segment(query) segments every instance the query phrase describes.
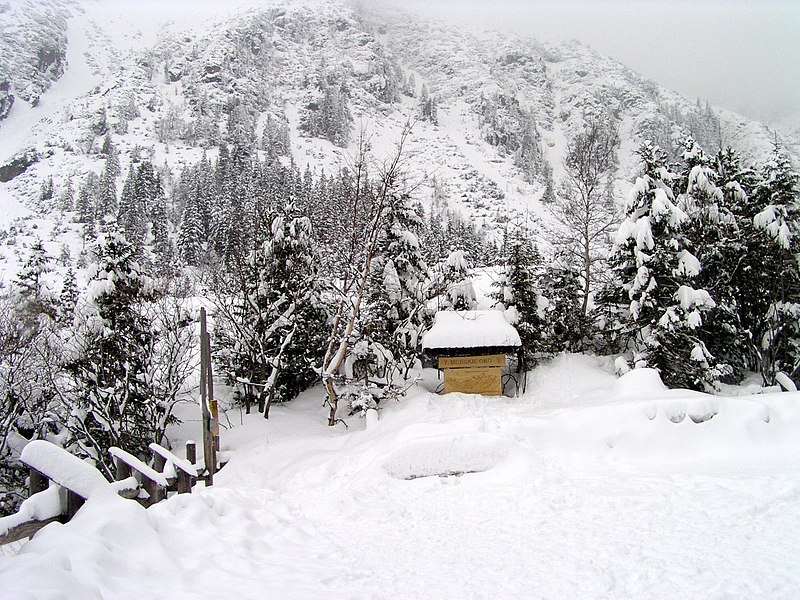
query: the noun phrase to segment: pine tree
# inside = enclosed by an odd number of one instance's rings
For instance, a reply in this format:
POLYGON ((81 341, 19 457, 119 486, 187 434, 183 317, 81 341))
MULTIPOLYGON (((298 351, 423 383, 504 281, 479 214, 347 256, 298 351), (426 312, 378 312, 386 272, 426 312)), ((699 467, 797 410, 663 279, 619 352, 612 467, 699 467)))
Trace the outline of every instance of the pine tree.
POLYGON ((99 187, 99 181, 95 172, 89 172, 80 189, 75 207, 77 222, 84 223, 93 223, 97 209, 96 198, 99 187))
POLYGON ((427 121, 438 125, 437 107, 436 100, 429 95, 427 84, 423 83, 421 90, 419 101, 419 107, 418 111, 421 120, 427 121))
MULTIPOLYGON (((590 329, 586 322, 586 317, 582 311, 582 294, 583 288, 580 276, 571 266, 569 257, 557 254, 544 268, 540 281, 544 318, 543 323, 546 339, 546 347, 549 352, 580 352, 590 347, 585 336, 590 329)), ((602 348, 602 344, 594 343, 602 348)), ((596 320, 599 315, 593 315, 596 320)))
POLYGON ((117 199, 116 175, 112 164, 107 160, 103 174, 100 180, 100 187, 96 212, 97 219, 102 219, 107 216, 115 216, 118 210, 117 199))
POLYGON ((441 280, 444 285, 446 291, 440 308, 461 311, 474 309, 476 305, 476 295, 471 280, 471 267, 464 250, 457 249, 450 252, 443 264, 441 280))
POLYGON ((366 293, 362 334, 370 347, 370 354, 377 357, 387 368, 380 376, 385 378, 385 383, 390 385, 394 368, 400 365, 405 375, 420 355, 420 337, 424 322, 423 310, 425 303, 423 286, 427 269, 420 248, 419 240, 414 230, 421 226, 421 221, 408 195, 391 196, 382 221, 382 229, 377 242, 366 293))
POLYGON ((46 274, 52 270, 49 257, 44 247, 42 240, 37 238, 30 246, 30 255, 18 273, 15 282, 19 295, 19 309, 25 321, 31 326, 42 317, 53 318, 55 314, 55 308, 51 294, 44 278, 46 274))
POLYGON ((149 442, 161 442, 165 426, 161 420, 160 407, 152 401, 148 387, 147 364, 155 333, 143 316, 141 304, 151 296, 151 280, 142 270, 135 258, 136 251, 112 222, 107 226, 93 250, 94 260, 89 267, 89 282, 77 314, 69 345, 73 358, 65 367, 73 382, 67 409, 74 415, 69 423, 70 443, 78 454, 94 459, 110 478, 114 472, 107 450, 112 446, 118 446, 136 455, 145 456, 149 442))
POLYGON ((732 284, 735 269, 742 252, 740 232, 735 216, 728 207, 722 181, 713 163, 693 140, 689 138, 684 145, 683 166, 674 188, 679 190, 678 205, 687 217, 680 227, 686 249, 697 258, 702 268, 691 281, 694 287, 708 291, 716 305, 704 315, 703 327, 697 329, 697 334, 717 361, 726 364, 739 377, 744 366, 742 359, 742 345, 740 341, 740 325, 735 288, 732 284))
POLYGON ((505 308, 507 317, 519 333, 522 344, 518 353, 517 372, 527 372, 535 355, 546 349, 546 338, 543 317, 541 311, 543 303, 540 288, 542 258, 527 225, 518 222, 507 232, 505 244, 504 268, 499 280, 492 285, 498 289, 492 294, 492 298, 505 308))
POLYGON ((183 262, 194 267, 198 264, 202 251, 202 243, 203 235, 201 218, 199 205, 199 198, 192 194, 187 200, 184 209, 178 237, 178 248, 180 257, 183 262))
POLYGON ((48 207, 50 201, 53 197, 54 193, 54 185, 52 176, 48 176, 48 178, 43 181, 41 185, 38 199, 39 201, 39 205, 43 207, 48 207))
POLYGON ((66 325, 71 324, 74 318, 78 295, 78 291, 74 269, 70 265, 67 269, 62 285, 62 289, 59 297, 58 312, 58 319, 61 324, 66 325))
POLYGON ((317 378, 313 368, 320 357, 325 314, 322 308, 320 281, 317 275, 311 239, 310 220, 298 214, 294 206, 290 205, 273 217, 267 238, 261 246, 252 251, 236 276, 223 278, 228 286, 216 296, 217 337, 220 348, 219 359, 234 381, 247 382, 248 394, 255 385, 259 391, 259 405, 264 407, 266 417, 273 400, 290 400, 317 378))
POLYGON ((760 370, 765 383, 773 385, 780 371, 796 380, 800 378, 800 265, 797 258, 800 253, 800 194, 799 177, 777 143, 770 158, 761 170, 760 178, 753 195, 759 211, 753 216, 755 251, 761 262, 757 270, 762 302, 750 300, 755 310, 752 316, 754 338, 760 359, 760 370))
POLYGON ((146 214, 146 208, 142 203, 138 189, 136 169, 132 164, 124 183, 119 203, 117 220, 121 231, 129 243, 135 248, 137 252, 141 253, 144 247, 147 223, 146 214))
POLYGON ((75 201, 74 190, 71 177, 66 177, 64 187, 60 199, 60 208, 64 211, 70 211, 74 209, 75 201))
POLYGON ((635 367, 655 367, 669 386, 697 389, 712 389, 729 370, 727 365, 719 364, 703 342, 699 331, 708 312, 717 306, 707 290, 693 288, 691 284, 702 268, 700 262, 688 249, 681 228, 687 219, 686 214, 678 207, 671 186, 677 177, 666 168, 666 155, 655 146, 646 143, 640 149, 644 173, 637 180, 630 194, 626 208, 627 216, 618 233, 612 263, 620 282, 621 300, 626 297, 630 302, 626 321, 632 340, 635 367))

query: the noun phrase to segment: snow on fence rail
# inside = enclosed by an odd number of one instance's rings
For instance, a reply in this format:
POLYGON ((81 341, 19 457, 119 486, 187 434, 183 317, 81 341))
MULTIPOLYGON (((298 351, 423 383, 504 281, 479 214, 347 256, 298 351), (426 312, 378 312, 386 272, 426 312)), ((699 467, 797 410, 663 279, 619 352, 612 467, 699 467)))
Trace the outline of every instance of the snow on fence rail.
POLYGON ((149 448, 153 456, 153 467, 126 451, 113 447, 109 449, 116 468, 115 482, 109 483, 96 468, 52 443, 42 440, 35 440, 27 443, 20 456, 20 461, 30 468, 29 497, 15 514, 0 518, 0 545, 30 537, 50 522, 68 522, 88 498, 105 490, 115 492, 124 498, 135 499, 146 507, 166 498, 169 492, 190 493, 193 483, 203 481, 209 486, 211 482, 205 468, 199 469, 196 463, 196 448, 194 442, 186 442, 186 459, 180 458, 158 444, 151 444, 149 448))

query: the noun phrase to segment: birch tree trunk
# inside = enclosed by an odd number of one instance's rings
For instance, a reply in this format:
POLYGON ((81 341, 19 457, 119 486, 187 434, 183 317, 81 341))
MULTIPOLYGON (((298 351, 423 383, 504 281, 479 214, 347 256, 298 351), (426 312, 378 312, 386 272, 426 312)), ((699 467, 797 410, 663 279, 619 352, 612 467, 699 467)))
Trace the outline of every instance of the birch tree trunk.
MULTIPOLYGON (((360 263, 362 267, 351 277, 347 275, 341 290, 342 296, 335 316, 325 357, 323 362, 322 377, 326 392, 326 402, 329 407, 328 426, 334 426, 338 420, 336 415, 338 407, 339 395, 335 385, 350 345, 350 338, 358 321, 371 266, 388 204, 392 196, 398 192, 404 146, 410 134, 411 124, 407 123, 404 127, 394 153, 380 171, 371 218, 368 226, 364 232, 351 231, 350 244, 350 253, 354 264, 361 248, 365 250, 360 263)), ((353 203, 353 227, 355 230, 356 216, 361 199, 369 190, 364 189, 367 158, 367 142, 363 133, 360 137, 356 171, 357 183, 356 192, 353 203)))

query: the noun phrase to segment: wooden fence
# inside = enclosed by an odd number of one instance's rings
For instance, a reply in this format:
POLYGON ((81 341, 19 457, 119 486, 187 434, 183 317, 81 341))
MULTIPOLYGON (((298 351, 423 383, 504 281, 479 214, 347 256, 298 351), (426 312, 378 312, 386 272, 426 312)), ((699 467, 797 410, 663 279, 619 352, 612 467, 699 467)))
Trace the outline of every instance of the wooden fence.
POLYGON ((109 451, 113 458, 116 471, 114 482, 109 483, 97 469, 59 447, 43 440, 34 440, 23 449, 20 459, 29 469, 29 497, 15 514, 0 519, 0 545, 31 537, 50 522, 68 522, 88 498, 102 488, 112 488, 120 496, 137 501, 146 507, 167 498, 170 492, 189 493, 199 480, 210 486, 214 477, 205 466, 196 462, 196 447, 194 442, 186 442, 186 459, 178 457, 170 451, 157 444, 151 444, 152 466, 122 449, 112 447, 109 451))
POLYGON ((88 498, 98 490, 110 486, 122 497, 136 500, 146 507, 165 499, 170 492, 189 493, 198 481, 203 481, 207 487, 212 485, 214 473, 218 470, 219 436, 219 423, 218 408, 214 395, 210 337, 207 327, 206 310, 200 309, 201 375, 200 397, 203 420, 203 465, 197 464, 195 442, 187 442, 185 460, 154 442, 149 447, 152 457, 150 465, 122 449, 113 447, 109 450, 115 464, 115 482, 109 483, 97 469, 59 447, 43 440, 35 440, 27 443, 20 456, 20 461, 29 468, 29 495, 16 514, 0 518, 0 545, 30 537, 50 522, 68 522, 88 498))

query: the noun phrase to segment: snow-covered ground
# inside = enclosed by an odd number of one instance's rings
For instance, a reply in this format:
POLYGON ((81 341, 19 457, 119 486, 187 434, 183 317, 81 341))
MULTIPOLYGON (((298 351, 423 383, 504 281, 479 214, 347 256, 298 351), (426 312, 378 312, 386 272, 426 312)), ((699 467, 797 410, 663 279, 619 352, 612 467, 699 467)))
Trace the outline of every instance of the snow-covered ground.
POLYGON ((520 598, 796 598, 800 596, 800 393, 720 397, 665 389, 651 371, 637 370, 617 380, 609 359, 563 355, 538 368, 529 377, 528 392, 521 398, 488 398, 457 394, 436 397, 420 386, 403 401, 384 406, 378 420, 349 418, 348 427, 327 428, 318 389, 272 411, 269 422, 254 414, 222 434, 222 443, 233 455, 213 487, 174 497, 147 510, 130 501, 107 497, 92 499, 69 525, 49 525, 15 555, 0 558, 0 598, 90 598, 520 598))

